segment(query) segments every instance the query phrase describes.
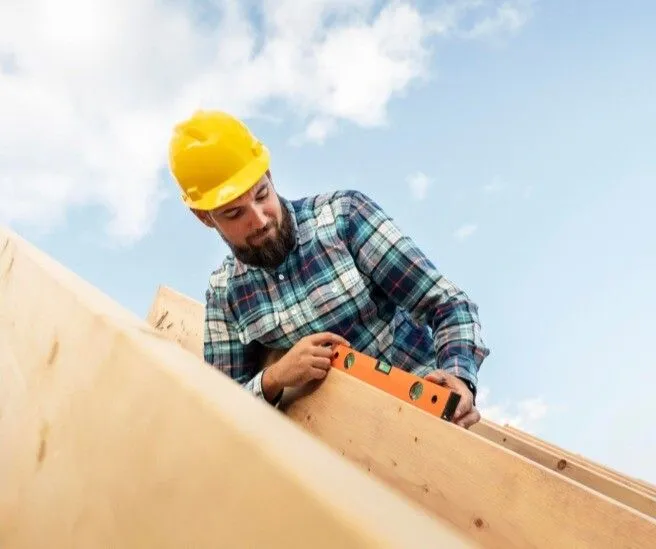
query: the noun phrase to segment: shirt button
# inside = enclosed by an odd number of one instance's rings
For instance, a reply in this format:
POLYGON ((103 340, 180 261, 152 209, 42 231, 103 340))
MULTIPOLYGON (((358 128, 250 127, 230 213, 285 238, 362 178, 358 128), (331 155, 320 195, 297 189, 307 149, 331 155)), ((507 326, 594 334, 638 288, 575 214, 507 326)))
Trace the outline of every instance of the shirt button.
POLYGON ((279 280, 283 280, 284 279, 284 275, 283 274, 279 274, 278 276, 279 280))

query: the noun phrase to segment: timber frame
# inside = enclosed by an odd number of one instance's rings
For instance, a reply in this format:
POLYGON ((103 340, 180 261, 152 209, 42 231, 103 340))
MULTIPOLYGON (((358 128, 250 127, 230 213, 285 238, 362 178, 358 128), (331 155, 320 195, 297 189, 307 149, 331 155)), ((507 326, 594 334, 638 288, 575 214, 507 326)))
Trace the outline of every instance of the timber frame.
POLYGON ((514 429, 483 421, 469 431, 438 419, 336 370, 309 390, 286 392, 280 411, 255 398, 202 361, 204 305, 166 287, 160 287, 145 320, 135 316, 13 232, 0 229, 0 547, 211 547, 332 548, 533 547, 648 548, 656 542, 655 487, 597 464, 514 429))
MULTIPOLYGON (((656 499, 654 486, 611 470, 507 426, 501 426, 485 419, 468 431, 442 421, 337 371, 333 371, 317 388, 286 393, 281 408, 286 416, 362 469, 422 506, 437 518, 445 519, 485 547, 589 547, 594 548, 653 547, 656 539, 656 499)), ((158 288, 147 316, 148 322, 165 336, 202 359, 204 310, 203 304, 165 286, 158 288)))

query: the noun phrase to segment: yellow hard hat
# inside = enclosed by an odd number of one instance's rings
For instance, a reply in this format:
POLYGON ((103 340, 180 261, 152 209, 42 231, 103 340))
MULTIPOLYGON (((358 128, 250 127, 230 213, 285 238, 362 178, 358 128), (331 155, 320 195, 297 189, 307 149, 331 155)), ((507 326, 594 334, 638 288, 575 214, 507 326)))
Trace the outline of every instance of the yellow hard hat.
POLYGON ((200 210, 209 210, 222 206, 243 194, 259 181, 269 167, 270 154, 267 148, 252 134, 244 123, 231 115, 218 111, 205 111, 201 110, 196 112, 187 120, 180 123, 175 126, 169 149, 169 161, 171 171, 182 191, 182 198, 185 204, 192 208, 200 210))

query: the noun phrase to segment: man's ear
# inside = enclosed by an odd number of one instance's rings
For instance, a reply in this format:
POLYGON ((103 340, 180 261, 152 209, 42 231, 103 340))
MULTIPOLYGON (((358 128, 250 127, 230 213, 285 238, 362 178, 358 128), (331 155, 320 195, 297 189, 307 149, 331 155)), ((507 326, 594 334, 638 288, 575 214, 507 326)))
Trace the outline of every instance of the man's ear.
POLYGON ((191 212, 205 225, 209 228, 214 228, 214 225, 210 217, 209 211, 198 210, 191 208, 191 212))

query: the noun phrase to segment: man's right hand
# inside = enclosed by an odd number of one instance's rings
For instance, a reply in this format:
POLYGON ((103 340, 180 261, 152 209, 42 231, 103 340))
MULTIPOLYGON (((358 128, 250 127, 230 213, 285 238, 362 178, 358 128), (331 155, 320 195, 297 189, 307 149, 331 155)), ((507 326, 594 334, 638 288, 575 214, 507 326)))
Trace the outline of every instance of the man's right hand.
POLYGON ((324 379, 331 366, 331 360, 333 352, 332 346, 337 344, 350 345, 343 337, 329 332, 323 332, 304 337, 298 342, 279 360, 265 370, 263 377, 263 388, 265 395, 275 397, 284 387, 298 387, 310 381, 324 379))

